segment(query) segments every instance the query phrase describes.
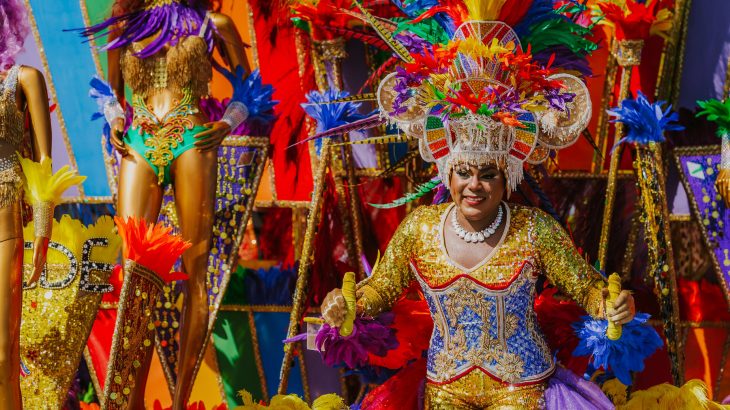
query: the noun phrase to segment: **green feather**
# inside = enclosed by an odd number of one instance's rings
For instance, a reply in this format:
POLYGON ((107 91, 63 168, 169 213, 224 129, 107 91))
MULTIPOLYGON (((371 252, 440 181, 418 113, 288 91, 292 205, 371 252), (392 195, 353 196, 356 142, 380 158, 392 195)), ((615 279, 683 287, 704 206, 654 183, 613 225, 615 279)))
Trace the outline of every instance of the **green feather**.
POLYGON ((397 199, 392 202, 385 204, 377 204, 369 203, 369 205, 379 209, 386 209, 398 207, 418 199, 424 196, 430 192, 441 184, 441 179, 435 178, 422 184, 417 187, 415 192, 409 193, 402 197, 397 199))
POLYGON ((721 138, 730 134, 730 99, 727 99, 723 102, 716 99, 711 99, 704 101, 697 101, 697 103, 702 110, 696 114, 697 117, 706 116, 708 120, 716 123, 718 127, 717 135, 721 138))
POLYGON ((414 24, 410 20, 394 19, 399 22, 397 28, 393 34, 397 34, 403 31, 407 31, 432 44, 447 44, 450 40, 450 38, 441 25, 432 18, 429 18, 414 24))
POLYGON ((577 55, 588 55, 598 49, 598 45, 588 39, 592 32, 591 28, 583 27, 562 16, 556 12, 555 17, 541 22, 531 27, 530 33, 520 40, 524 43, 530 44, 533 53, 537 53, 548 48, 561 45, 568 47, 571 51, 577 55))

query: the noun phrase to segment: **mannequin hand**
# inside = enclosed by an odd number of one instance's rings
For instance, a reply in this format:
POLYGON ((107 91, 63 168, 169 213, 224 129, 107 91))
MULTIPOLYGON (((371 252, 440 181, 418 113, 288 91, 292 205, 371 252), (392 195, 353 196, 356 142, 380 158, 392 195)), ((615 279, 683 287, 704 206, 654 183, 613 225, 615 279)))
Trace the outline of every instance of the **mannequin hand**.
POLYGON ((724 200, 725 206, 730 208, 730 169, 720 169, 716 182, 716 187, 718 191, 724 200))
POLYGON ((41 274, 46 264, 47 252, 49 244, 49 239, 44 237, 36 237, 34 243, 33 266, 32 274, 26 285, 30 286, 39 280, 41 274))
POLYGON ((321 305, 321 314, 326 323, 333 327, 339 327, 344 321, 347 308, 341 289, 334 289, 327 294, 321 305))
MULTIPOLYGON (((634 318, 636 311, 634 299, 629 290, 622 290, 621 292, 615 300, 613 309, 607 308, 605 312, 602 312, 608 320, 618 325, 622 325, 630 322, 634 318)), ((604 289, 603 294, 604 302, 603 306, 605 306, 605 301, 608 296, 608 290, 604 289)))
POLYGON ((111 126, 111 134, 110 139, 111 143, 114 147, 122 156, 126 156, 129 153, 121 137, 124 135, 124 120, 118 117, 111 126))
POLYGON ((195 135, 196 140, 195 145, 199 152, 204 152, 217 150, 222 142, 232 131, 230 127, 226 122, 219 121, 208 123, 203 126, 210 128, 195 135))

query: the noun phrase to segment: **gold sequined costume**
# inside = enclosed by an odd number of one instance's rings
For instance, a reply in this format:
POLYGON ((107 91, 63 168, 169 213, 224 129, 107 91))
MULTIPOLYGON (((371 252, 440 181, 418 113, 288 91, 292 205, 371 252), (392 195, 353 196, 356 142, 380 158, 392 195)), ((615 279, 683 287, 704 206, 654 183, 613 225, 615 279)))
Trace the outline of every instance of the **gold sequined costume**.
POLYGON ((445 219, 454 205, 419 207, 400 225, 372 276, 358 284, 359 291, 358 308, 361 313, 372 317, 390 308, 412 279, 419 282, 429 305, 434 324, 427 361, 426 408, 539 408, 545 384, 555 368, 550 350, 538 325, 533 308, 535 285, 538 274, 542 273, 565 294, 574 299, 592 315, 599 313, 605 281, 580 256, 566 233, 553 219, 537 209, 516 205, 503 204, 507 210, 505 231, 497 246, 482 262, 468 270, 450 258, 445 249, 443 231, 445 219))

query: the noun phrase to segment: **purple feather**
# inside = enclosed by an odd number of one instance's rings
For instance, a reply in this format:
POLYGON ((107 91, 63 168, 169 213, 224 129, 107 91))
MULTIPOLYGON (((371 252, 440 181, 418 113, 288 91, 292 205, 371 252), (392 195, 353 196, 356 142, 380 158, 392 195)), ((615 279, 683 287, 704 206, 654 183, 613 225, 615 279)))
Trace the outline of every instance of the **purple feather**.
POLYGON ((317 134, 294 144, 292 146, 298 145, 309 141, 321 138, 345 134, 352 131, 369 129, 381 125, 386 121, 376 113, 367 117, 348 124, 345 124, 317 134))
POLYGON ((368 355, 385 356, 387 352, 398 347, 398 341, 392 328, 387 326, 394 320, 394 315, 389 312, 380 315, 377 319, 361 318, 355 318, 352 335, 345 337, 340 336, 339 329, 325 324, 320 329, 316 337, 316 345, 326 365, 333 367, 344 363, 350 369, 361 367, 368 363, 368 355))
MULTIPOLYGON (((119 35, 100 49, 106 51, 126 47, 132 44, 159 34, 154 40, 135 55, 140 58, 147 58, 164 49, 167 45, 174 46, 182 39, 186 37, 199 35, 206 13, 205 8, 193 8, 178 2, 172 2, 148 9, 146 8, 122 15, 112 17, 97 25, 78 30, 81 34, 91 40, 106 36, 112 32, 119 35), (113 28, 118 25, 122 25, 121 29, 113 28)), ((203 35, 210 53, 213 49, 215 28, 213 24, 209 23, 203 35)))

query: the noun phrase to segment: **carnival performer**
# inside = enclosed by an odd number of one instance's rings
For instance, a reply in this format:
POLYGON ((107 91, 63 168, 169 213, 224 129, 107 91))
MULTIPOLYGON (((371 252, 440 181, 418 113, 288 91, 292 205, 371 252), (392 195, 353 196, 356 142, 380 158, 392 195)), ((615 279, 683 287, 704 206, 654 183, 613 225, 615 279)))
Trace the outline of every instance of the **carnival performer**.
MULTIPOLYGON (((404 64, 382 80, 377 96, 382 116, 417 139, 423 158, 435 163, 441 180, 451 193, 452 203, 418 207, 401 223, 371 276, 357 285, 356 313, 371 318, 389 309, 413 280, 418 282, 427 301, 434 324, 427 356, 426 409, 544 408, 546 387, 557 366, 533 311, 537 277, 542 274, 563 293, 577 302, 592 316, 604 315, 615 324, 629 323, 635 315, 634 300, 628 291, 621 291, 611 310, 604 307, 606 280, 580 256, 569 236, 555 219, 538 209, 505 202, 523 179, 525 162, 538 163, 548 157, 546 148, 559 149, 574 143, 591 118, 590 98, 582 80, 575 76, 591 46, 575 47, 591 31, 558 10, 535 3, 462 0, 417 10, 411 27, 406 23, 398 38, 389 38, 404 64), (551 21, 564 27, 574 44, 558 44, 557 35, 546 41, 547 32, 540 32, 551 21)), ((321 306, 324 319, 331 326, 341 326, 348 310, 340 288, 328 293, 321 306)))
MULTIPOLYGON (((3 273, 0 277, 0 409, 22 409, 19 379, 20 375, 20 329, 22 302, 24 244, 21 205, 23 195, 24 175, 18 153, 29 153, 34 160, 42 163, 50 173, 51 147, 51 124, 46 84, 42 73, 34 68, 15 64, 15 58, 21 51, 29 29, 25 5, 19 0, 0 1, 0 96, 0 261, 3 273), (29 124, 30 128, 26 134, 26 118, 30 119, 29 124)), ((38 202, 32 201, 35 232, 32 274, 27 283, 30 287, 37 282, 44 267, 51 233, 54 204, 47 201, 38 202)), ((39 164, 23 159, 25 168, 27 162, 31 168, 39 164)))
MULTIPOLYGON (((201 110, 200 100, 209 94, 213 62, 212 54, 216 47, 234 72, 241 66, 246 73, 250 72, 242 41, 231 18, 213 11, 209 0, 116 0, 110 19, 86 30, 84 34, 93 38, 108 34, 108 44, 102 48, 107 52, 109 64, 108 80, 117 97, 105 104, 105 116, 112 130, 111 142, 122 157, 119 172, 117 213, 121 218, 136 217, 152 222, 157 221, 164 192, 167 186, 172 185, 181 235, 193 245, 182 255, 183 269, 189 276, 185 289, 173 409, 184 409, 191 392, 196 362, 203 345, 208 325, 208 307, 206 283, 206 272, 211 242, 217 172, 217 149, 225 137, 248 117, 247 107, 239 101, 231 100, 221 121, 211 122, 201 110), (125 83, 133 91, 131 104, 134 114, 131 124, 126 124, 123 104, 125 83)), ((143 408, 144 387, 151 356, 150 350, 139 379, 135 381, 128 408, 143 408)))

